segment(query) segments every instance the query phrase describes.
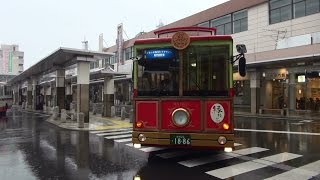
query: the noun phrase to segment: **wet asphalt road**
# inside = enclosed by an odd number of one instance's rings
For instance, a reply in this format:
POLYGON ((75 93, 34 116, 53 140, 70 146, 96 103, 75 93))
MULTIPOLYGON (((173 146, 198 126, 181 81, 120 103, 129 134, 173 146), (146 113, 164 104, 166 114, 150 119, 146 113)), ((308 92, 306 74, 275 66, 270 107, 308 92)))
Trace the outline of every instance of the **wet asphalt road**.
POLYGON ((237 117, 236 126, 237 144, 235 154, 226 154, 220 151, 204 150, 166 149, 152 149, 148 148, 136 149, 130 146, 129 142, 120 138, 116 139, 94 132, 69 131, 57 127, 44 120, 48 117, 40 114, 24 113, 15 111, 6 118, 0 118, 0 179, 96 179, 119 180, 132 180, 134 176, 139 175, 142 180, 198 179, 202 180, 211 179, 263 179, 271 177, 279 178, 283 176, 287 179, 320 179, 320 121, 294 120, 287 120, 281 119, 237 117), (258 130, 274 130, 271 132, 262 132, 258 130), (301 171, 300 167, 306 167, 307 171, 301 171))

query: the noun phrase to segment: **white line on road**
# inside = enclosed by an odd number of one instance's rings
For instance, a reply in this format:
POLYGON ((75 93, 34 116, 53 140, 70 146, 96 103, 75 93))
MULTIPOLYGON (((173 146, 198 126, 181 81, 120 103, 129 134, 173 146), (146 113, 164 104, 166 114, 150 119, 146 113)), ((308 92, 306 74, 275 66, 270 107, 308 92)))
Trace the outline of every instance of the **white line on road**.
POLYGON ((102 133, 112 132, 125 131, 130 131, 133 129, 131 128, 127 128, 125 129, 117 129, 105 130, 95 131, 91 131, 89 132, 93 134, 102 133))
POLYGON ((267 180, 288 180, 288 179, 292 180, 311 179, 311 178, 320 174, 320 160, 315 162, 314 162, 300 167, 286 172, 280 174, 266 179, 267 180))
POLYGON ((125 139, 119 139, 113 140, 116 142, 131 142, 132 140, 132 138, 127 138, 125 139))
POLYGON ((284 152, 279 154, 274 155, 263 158, 250 161, 230 166, 206 172, 206 173, 210 175, 218 178, 223 179, 229 178, 234 176, 252 171, 283 162, 297 158, 303 156, 301 155, 284 152))
POLYGON ((98 136, 107 136, 114 135, 129 134, 130 133, 131 135, 132 131, 125 131, 123 132, 111 132, 105 133, 95 134, 98 136))
POLYGON ((132 134, 127 134, 123 135, 111 136, 104 137, 106 138, 104 139, 112 139, 125 138, 132 137, 132 134))
MULTIPOLYGON (((195 152, 188 151, 184 151, 180 150, 179 152, 179 150, 177 151, 171 152, 159 154, 156 156, 158 156, 165 159, 180 157, 194 153, 195 152)), ((243 144, 238 143, 234 143, 235 148, 236 146, 240 146, 243 144)))
POLYGON ((248 148, 234 151, 230 153, 223 153, 221 154, 208 156, 194 159, 183 161, 178 162, 178 163, 187 167, 193 167, 203 165, 209 163, 217 162, 219 161, 226 160, 241 156, 248 155, 260 152, 267 151, 268 149, 257 147, 250 147, 252 148, 248 148))
POLYGON ((147 147, 146 148, 142 148, 138 149, 144 152, 152 152, 162 150, 167 148, 159 147, 147 147))
POLYGON ((233 130, 237 131, 252 132, 257 132, 272 133, 286 134, 290 134, 305 135, 311 135, 320 136, 320 133, 316 133, 304 132, 286 131, 280 131, 270 130, 266 130, 250 129, 242 129, 236 128, 233 130))

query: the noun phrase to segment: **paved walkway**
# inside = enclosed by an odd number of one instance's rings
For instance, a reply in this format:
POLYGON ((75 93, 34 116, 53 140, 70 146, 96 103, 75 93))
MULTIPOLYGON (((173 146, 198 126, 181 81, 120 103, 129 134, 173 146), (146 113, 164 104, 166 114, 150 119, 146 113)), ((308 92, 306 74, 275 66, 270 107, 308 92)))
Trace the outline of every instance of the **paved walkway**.
POLYGON ((125 128, 129 128, 133 127, 133 126, 129 119, 121 120, 121 118, 119 117, 108 118, 106 117, 101 117, 101 115, 93 115, 91 112, 89 116, 90 118, 89 123, 84 123, 84 128, 78 128, 78 124, 77 121, 72 121, 69 119, 65 122, 63 122, 59 119, 53 119, 52 114, 47 113, 40 110, 32 110, 28 109, 26 110, 19 107, 12 107, 19 110, 23 112, 37 113, 41 114, 48 115, 48 119, 46 121, 53 124, 65 129, 73 130, 86 131, 94 131, 99 130, 114 129, 125 128))

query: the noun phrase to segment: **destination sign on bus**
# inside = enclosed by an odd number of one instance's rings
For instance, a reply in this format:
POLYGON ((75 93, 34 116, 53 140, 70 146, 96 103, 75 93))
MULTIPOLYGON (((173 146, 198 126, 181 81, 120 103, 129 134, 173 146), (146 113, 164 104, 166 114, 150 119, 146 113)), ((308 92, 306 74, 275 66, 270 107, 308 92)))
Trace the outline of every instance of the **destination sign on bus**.
POLYGON ((145 58, 148 59, 170 59, 174 57, 175 55, 175 50, 173 49, 168 48, 166 49, 150 49, 145 51, 145 58))

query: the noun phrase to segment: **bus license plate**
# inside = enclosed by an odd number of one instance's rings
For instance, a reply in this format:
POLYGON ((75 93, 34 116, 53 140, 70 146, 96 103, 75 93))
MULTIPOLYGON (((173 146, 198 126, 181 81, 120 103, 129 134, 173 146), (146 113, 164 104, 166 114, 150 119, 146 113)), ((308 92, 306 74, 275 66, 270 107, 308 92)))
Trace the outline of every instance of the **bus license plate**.
POLYGON ((170 144, 177 145, 191 145, 191 139, 190 135, 179 135, 171 134, 170 137, 170 144))

